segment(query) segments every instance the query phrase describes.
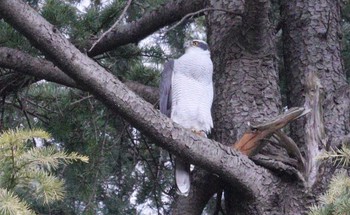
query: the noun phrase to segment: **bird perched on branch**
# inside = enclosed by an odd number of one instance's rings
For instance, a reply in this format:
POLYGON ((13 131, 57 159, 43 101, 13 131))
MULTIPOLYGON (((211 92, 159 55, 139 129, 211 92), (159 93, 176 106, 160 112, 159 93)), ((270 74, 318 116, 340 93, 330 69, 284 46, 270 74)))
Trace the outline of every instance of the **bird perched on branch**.
MULTIPOLYGON (((207 43, 201 40, 193 40, 185 43, 185 54, 178 59, 169 61, 164 65, 164 69, 161 76, 160 89, 160 111, 169 117, 175 122, 187 128, 200 135, 205 136, 210 131, 213 126, 211 112, 211 108, 213 100, 213 84, 212 80, 213 70, 213 65, 210 56, 210 52, 207 43)), ((175 179, 179 195, 188 195, 190 188, 190 164, 186 161, 179 158, 175 158, 175 179)))

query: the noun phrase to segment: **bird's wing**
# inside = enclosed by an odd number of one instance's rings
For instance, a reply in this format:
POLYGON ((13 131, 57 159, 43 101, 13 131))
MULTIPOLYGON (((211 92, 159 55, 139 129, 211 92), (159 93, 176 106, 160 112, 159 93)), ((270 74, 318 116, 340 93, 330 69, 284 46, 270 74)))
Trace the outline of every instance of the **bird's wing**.
POLYGON ((166 63, 165 63, 163 71, 161 75, 160 86, 160 105, 159 103, 161 113, 165 114, 166 116, 170 117, 171 111, 171 86, 173 73, 174 65, 174 60, 171 60, 166 63))
MULTIPOLYGON (((161 75, 160 86, 160 105, 159 103, 161 113, 162 113, 169 117, 171 116, 171 109, 172 99, 171 90, 172 81, 174 70, 174 60, 169 60, 164 66, 163 71, 161 75)), ((180 195, 188 195, 190 187, 190 164, 187 163, 178 158, 175 158, 175 179, 177 187, 177 190, 180 195)))

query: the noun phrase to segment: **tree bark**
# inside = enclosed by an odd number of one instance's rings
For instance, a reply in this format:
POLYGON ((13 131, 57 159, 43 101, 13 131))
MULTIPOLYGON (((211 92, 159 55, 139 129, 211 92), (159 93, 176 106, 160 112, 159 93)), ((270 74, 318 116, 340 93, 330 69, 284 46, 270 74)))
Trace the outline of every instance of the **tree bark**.
MULTIPOLYGON (((5 86, 12 82, 10 81, 15 79, 14 83, 22 83, 22 82, 30 84, 37 81, 42 79, 82 90, 86 90, 84 87, 76 83, 76 82, 63 72, 51 62, 44 59, 36 58, 19 50, 4 47, 0 47, 0 66, 6 68, 12 69, 17 72, 19 72, 29 76, 24 76, 20 74, 15 74, 9 77, 6 77, 0 81, 5 83, 0 86, 5 86), (18 79, 22 80, 24 81, 19 81, 18 79)), ((144 85, 133 81, 127 80, 123 80, 123 82, 127 87, 147 101, 152 104, 157 104, 158 102, 159 92, 158 88, 153 87, 144 85)), ((10 87, 3 89, 5 90, 0 89, 0 95, 8 94, 12 91, 20 89, 27 86, 22 84, 22 86, 17 85, 10 87)))
POLYGON ((21 51, 9 48, 4 47, 0 47, 0 66, 5 68, 9 68, 15 70, 24 74, 30 75, 40 80, 43 79, 67 86, 77 88, 81 88, 77 83, 59 69, 52 63, 46 60, 33 57, 32 56, 21 51))
POLYGON ((321 175, 320 164, 316 157, 323 150, 328 150, 326 148, 339 146, 341 142, 341 138, 349 132, 349 95, 345 92, 349 92, 349 87, 346 81, 346 76, 342 66, 341 53, 341 31, 340 27, 341 19, 340 13, 341 7, 339 0, 326 0, 310 1, 304 0, 300 1, 295 0, 289 1, 285 0, 281 2, 281 14, 284 21, 283 28, 284 57, 286 73, 288 76, 288 106, 304 106, 312 110, 312 114, 307 117, 296 122, 291 128, 291 134, 302 150, 307 160, 307 166, 306 179, 310 187, 324 185, 327 183, 317 183, 323 180, 328 181, 331 174, 323 168, 321 175))
MULTIPOLYGON (((228 9, 244 15, 235 17, 217 12, 211 12, 208 16, 208 39, 210 44, 214 66, 215 100, 213 104, 214 116, 214 124, 213 135, 214 139, 227 145, 236 142, 243 134, 247 128, 249 122, 256 122, 267 116, 274 116, 279 112, 280 104, 280 97, 276 67, 273 28, 270 24, 268 18, 270 7, 269 1, 242 1, 219 1, 228 9)), ((276 208, 266 206, 248 196, 237 186, 231 187, 225 187, 226 214, 265 214, 269 211, 276 211, 276 208)), ((211 6, 215 7, 219 2, 215 1, 211 1, 211 6)))
POLYGON ((204 170, 198 168, 192 172, 191 189, 189 195, 186 197, 178 195, 174 202, 172 206, 172 214, 174 215, 178 214, 187 215, 198 215, 202 214, 203 210, 207 204, 209 199, 220 189, 223 187, 221 180, 218 176, 204 170))

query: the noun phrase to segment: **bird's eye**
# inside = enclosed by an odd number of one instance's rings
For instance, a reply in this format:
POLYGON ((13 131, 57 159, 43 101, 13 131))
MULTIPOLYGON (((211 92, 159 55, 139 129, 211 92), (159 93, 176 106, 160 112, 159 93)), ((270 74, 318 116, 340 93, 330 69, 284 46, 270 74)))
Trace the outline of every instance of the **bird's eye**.
POLYGON ((192 41, 194 42, 192 43, 194 46, 198 46, 200 44, 196 41, 192 41))

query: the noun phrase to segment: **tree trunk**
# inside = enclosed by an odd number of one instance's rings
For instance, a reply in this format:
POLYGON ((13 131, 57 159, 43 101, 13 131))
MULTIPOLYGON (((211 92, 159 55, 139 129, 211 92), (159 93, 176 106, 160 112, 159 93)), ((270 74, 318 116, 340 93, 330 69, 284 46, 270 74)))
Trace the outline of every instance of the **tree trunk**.
POLYGON ((284 57, 286 74, 288 74, 288 104, 290 107, 295 106, 304 106, 312 110, 312 113, 305 118, 299 120, 291 126, 291 134, 299 145, 307 160, 306 179, 309 187, 320 186, 319 182, 323 180, 326 181, 330 178, 329 172, 322 170, 323 174, 320 173, 320 166, 319 161, 314 158, 320 154, 322 150, 328 150, 330 146, 335 147, 339 146, 343 137, 349 132, 349 88, 346 80, 346 76, 342 66, 341 53, 341 27, 340 29, 341 18, 340 14, 341 8, 340 1, 336 0, 301 1, 297 0, 287 0, 281 2, 281 15, 284 21, 283 28, 284 57))
MULTIPOLYGON (((211 48, 214 65, 215 100, 213 105, 214 119, 214 125, 213 136, 215 140, 225 144, 231 144, 241 137, 247 128, 249 122, 257 122, 267 116, 273 116, 278 114, 281 101, 279 91, 275 57, 275 50, 273 30, 268 19, 268 13, 270 9, 270 1, 261 1, 258 3, 251 1, 235 1, 235 3, 229 2, 225 4, 226 9, 233 10, 243 15, 241 16, 234 16, 217 12, 210 13, 208 17, 208 37, 211 48)), ((224 191, 225 193, 225 206, 227 214, 259 214, 266 213, 265 209, 260 204, 241 192, 239 187, 233 187, 227 186, 224 191)), ((212 0, 212 6, 217 8, 216 2, 212 0)))

